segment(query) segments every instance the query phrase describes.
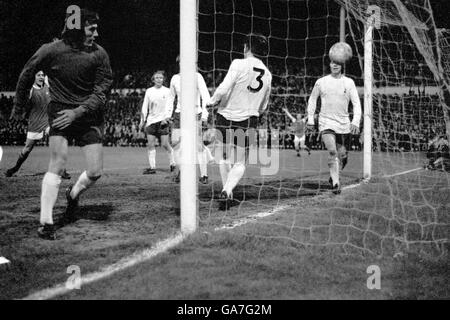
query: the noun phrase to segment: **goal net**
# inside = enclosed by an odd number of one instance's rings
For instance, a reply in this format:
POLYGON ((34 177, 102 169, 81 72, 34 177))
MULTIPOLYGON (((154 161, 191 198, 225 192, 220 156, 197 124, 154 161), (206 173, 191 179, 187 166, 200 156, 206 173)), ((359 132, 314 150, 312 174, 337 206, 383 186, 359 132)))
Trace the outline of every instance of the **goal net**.
POLYGON ((219 0, 203 1, 198 2, 198 66, 212 93, 223 79, 232 60, 243 57, 243 40, 248 33, 260 33, 268 38, 269 52, 264 61, 273 75, 271 96, 268 111, 260 121, 256 161, 249 161, 245 175, 234 191, 235 205, 227 211, 217 211, 217 199, 222 187, 217 165, 212 164, 211 175, 216 177, 214 183, 199 189, 201 226, 229 229, 242 235, 294 242, 306 248, 335 247, 380 255, 416 250, 441 254, 447 249, 449 236, 448 197, 436 196, 450 192, 448 171, 422 169, 431 162, 427 157, 429 142, 439 136, 449 135, 448 80, 448 34, 436 28, 429 0, 370 0, 249 0, 229 1, 219 0), (369 183, 362 183, 364 142, 361 135, 351 135, 349 161, 340 176, 343 192, 338 196, 332 195, 329 184, 328 154, 317 132, 306 141, 311 153, 301 150, 297 157, 293 122, 282 109, 286 108, 295 118, 298 113, 305 117, 308 99, 316 80, 330 72, 328 53, 331 46, 343 38, 353 49, 353 59, 346 65, 345 74, 355 81, 363 106, 364 90, 364 38, 369 20, 373 25, 373 75, 372 115, 364 115, 372 120, 372 178, 369 183))

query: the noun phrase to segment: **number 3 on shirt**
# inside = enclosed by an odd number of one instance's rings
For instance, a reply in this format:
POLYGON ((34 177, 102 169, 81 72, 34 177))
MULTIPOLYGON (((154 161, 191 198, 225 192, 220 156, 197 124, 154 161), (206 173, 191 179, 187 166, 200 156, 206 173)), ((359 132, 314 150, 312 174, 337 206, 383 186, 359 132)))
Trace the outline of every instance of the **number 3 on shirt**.
POLYGON ((254 67, 253 69, 254 71, 259 73, 260 74, 256 77, 256 81, 258 81, 258 87, 254 88, 249 85, 247 88, 250 92, 255 93, 259 92, 262 88, 263 86, 262 77, 264 76, 265 72, 265 70, 258 68, 254 67))

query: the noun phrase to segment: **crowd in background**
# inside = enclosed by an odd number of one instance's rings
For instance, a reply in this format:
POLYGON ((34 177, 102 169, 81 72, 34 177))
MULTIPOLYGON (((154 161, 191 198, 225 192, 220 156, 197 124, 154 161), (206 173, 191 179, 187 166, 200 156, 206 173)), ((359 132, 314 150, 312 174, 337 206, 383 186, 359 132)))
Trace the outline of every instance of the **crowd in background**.
MULTIPOLYGON (((422 151, 426 150, 428 142, 437 135, 445 132, 445 124, 439 99, 436 95, 421 95, 412 92, 404 95, 376 95, 374 100, 373 135, 373 144, 374 150, 385 151, 422 151)), ((122 72, 115 82, 115 88, 123 85, 132 88, 125 93, 114 91, 108 95, 105 111, 104 142, 105 146, 142 147, 146 146, 146 138, 144 133, 139 130, 140 115, 143 98, 145 90, 135 88, 143 88, 150 83, 149 73, 141 73, 127 74, 122 72)), ((304 77, 301 70, 290 70, 276 69, 274 73, 272 94, 268 111, 261 119, 260 128, 268 130, 270 136, 278 140, 279 146, 286 149, 294 148, 294 132, 292 123, 282 110, 286 107, 292 114, 302 113, 305 117, 308 97, 317 78, 304 77)), ((13 104, 13 98, 2 95, 0 99, 0 145, 23 145, 26 137, 26 122, 9 121, 9 117, 13 104)), ((222 80, 227 70, 203 73, 206 83, 212 93, 222 80)), ((352 137, 350 145, 352 150, 362 150, 362 135, 352 137)), ((309 138, 309 144, 312 149, 324 149, 317 134, 309 138)), ((40 142, 41 145, 48 144, 48 137, 40 142)))

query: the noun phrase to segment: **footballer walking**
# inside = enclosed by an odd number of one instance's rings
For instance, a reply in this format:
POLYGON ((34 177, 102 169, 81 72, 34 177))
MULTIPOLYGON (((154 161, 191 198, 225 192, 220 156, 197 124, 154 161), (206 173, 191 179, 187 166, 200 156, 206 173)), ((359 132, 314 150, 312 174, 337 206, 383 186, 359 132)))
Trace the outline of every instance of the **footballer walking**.
POLYGON ((52 240, 56 239, 55 229, 53 219, 53 208, 57 200, 62 171, 65 167, 68 155, 68 140, 73 138, 82 149, 87 163, 87 168, 80 176, 75 184, 66 190, 67 206, 64 216, 65 220, 69 222, 74 220, 79 197, 101 177, 103 168, 102 140, 103 136, 103 110, 106 100, 106 95, 112 83, 112 73, 108 55, 104 49, 95 42, 98 35, 98 26, 99 18, 97 14, 85 9, 81 9, 79 18, 81 25, 71 25, 67 16, 61 40, 43 45, 31 58, 26 64, 17 83, 14 111, 13 115, 20 115, 26 104, 28 97, 28 90, 37 71, 42 70, 48 75, 50 87, 50 95, 51 101, 48 106, 48 115, 50 127, 49 142, 51 156, 48 171, 45 175, 42 182, 40 221, 41 225, 38 230, 38 235, 42 238, 52 240))
POLYGON ((216 126, 223 139, 224 153, 219 165, 223 187, 220 197, 220 210, 228 210, 233 196, 233 190, 244 175, 248 158, 248 151, 251 144, 256 144, 256 129, 258 125, 260 116, 266 111, 270 97, 272 76, 269 70, 260 58, 267 55, 268 47, 267 39, 263 35, 249 34, 244 45, 244 59, 236 59, 232 61, 226 76, 215 92, 209 103, 212 106, 219 104, 216 121, 216 126), (234 148, 236 158, 233 164, 230 158, 231 148, 234 148), (239 137, 239 133, 243 133, 246 137, 239 137))

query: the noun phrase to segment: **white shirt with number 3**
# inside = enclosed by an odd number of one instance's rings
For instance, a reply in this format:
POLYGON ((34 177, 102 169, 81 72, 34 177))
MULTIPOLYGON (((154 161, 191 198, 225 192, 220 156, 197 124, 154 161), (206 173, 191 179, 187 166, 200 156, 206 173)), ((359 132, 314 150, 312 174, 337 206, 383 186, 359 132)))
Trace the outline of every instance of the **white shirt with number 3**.
POLYGON ((218 112, 228 120, 235 121, 242 121, 246 120, 252 116, 260 116, 267 108, 271 90, 271 85, 272 77, 271 73, 260 59, 253 57, 249 57, 244 59, 236 59, 232 62, 225 78, 216 91, 211 99, 210 104, 213 105, 220 102, 218 112))

